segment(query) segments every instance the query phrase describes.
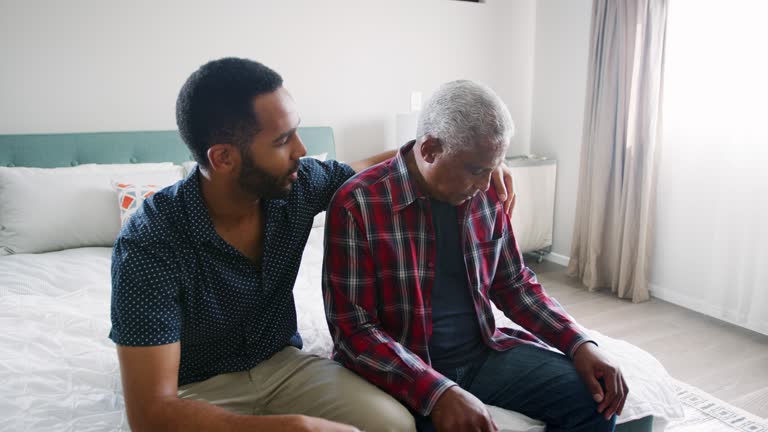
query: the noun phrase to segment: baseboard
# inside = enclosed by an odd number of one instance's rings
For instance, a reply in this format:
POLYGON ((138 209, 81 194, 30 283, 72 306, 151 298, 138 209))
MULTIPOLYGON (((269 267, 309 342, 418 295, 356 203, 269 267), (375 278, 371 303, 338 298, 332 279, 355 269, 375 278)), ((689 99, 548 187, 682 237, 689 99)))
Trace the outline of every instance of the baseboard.
POLYGON ((659 299, 685 308, 714 318, 764 335, 768 335, 768 321, 758 322, 748 322, 729 318, 726 310, 722 308, 704 303, 699 299, 664 288, 656 284, 650 284, 650 292, 651 296, 659 299))
POLYGON ((544 260, 548 261, 567 267, 570 259, 570 257, 559 254, 552 252, 550 253, 549 253, 544 256, 544 260))

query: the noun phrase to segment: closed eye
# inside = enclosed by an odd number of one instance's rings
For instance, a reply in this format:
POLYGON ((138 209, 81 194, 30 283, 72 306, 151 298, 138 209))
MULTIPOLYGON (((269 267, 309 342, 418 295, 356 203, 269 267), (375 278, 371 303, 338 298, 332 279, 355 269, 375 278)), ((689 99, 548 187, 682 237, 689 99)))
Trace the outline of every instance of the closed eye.
POLYGON ((477 168, 475 169, 470 169, 470 173, 474 176, 478 176, 485 175, 491 172, 493 170, 486 168, 477 168))

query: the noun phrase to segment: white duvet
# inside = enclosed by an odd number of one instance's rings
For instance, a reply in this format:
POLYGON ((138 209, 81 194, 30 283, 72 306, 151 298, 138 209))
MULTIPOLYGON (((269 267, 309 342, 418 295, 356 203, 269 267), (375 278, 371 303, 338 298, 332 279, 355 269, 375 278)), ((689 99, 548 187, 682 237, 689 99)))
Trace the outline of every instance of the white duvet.
MULTIPOLYGON (((82 248, 42 254, 0 257, 0 396, 0 431, 99 431, 128 430, 114 344, 109 340, 110 272, 111 248, 82 248)), ((666 373, 654 358, 637 347, 593 333, 599 343, 622 367, 632 390, 621 422, 649 415, 670 419, 682 417, 682 410, 666 373)), ((320 285, 323 228, 314 228, 307 245, 295 288, 299 329, 307 351, 324 356, 329 356, 332 344, 325 320, 320 285)))

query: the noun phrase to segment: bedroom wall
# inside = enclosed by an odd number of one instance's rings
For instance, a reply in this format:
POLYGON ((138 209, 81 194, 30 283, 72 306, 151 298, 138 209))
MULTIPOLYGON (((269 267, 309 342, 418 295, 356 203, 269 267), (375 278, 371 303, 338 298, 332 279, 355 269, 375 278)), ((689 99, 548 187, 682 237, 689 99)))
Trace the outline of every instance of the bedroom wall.
POLYGON ((586 92, 588 49, 591 24, 591 0, 537 0, 535 58, 532 106, 531 141, 531 153, 558 159, 558 176, 556 184, 555 217, 553 239, 553 252, 548 259, 567 266, 570 250, 575 217, 584 113, 584 100, 586 92))
POLYGON ((485 5, 443 0, 301 0, 193 2, 178 0, 158 2, 146 0, 127 2, 91 0, 29 2, 0 0, 0 133, 24 133, 175 129, 174 106, 178 89, 189 74, 207 60, 225 56, 242 56, 260 60, 280 72, 298 104, 304 125, 330 125, 335 129, 340 159, 353 160, 394 145, 395 113, 409 110, 411 90, 420 90, 425 98, 442 82, 459 78, 479 79, 496 89, 509 106, 519 131, 509 153, 516 154, 529 152, 536 6, 534 0, 489 0, 485 5))

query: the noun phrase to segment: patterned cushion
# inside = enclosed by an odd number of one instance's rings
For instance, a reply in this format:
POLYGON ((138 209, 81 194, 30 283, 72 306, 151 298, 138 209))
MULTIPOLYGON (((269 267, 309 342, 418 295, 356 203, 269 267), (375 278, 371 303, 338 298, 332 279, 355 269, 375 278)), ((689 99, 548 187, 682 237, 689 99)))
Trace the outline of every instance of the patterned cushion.
POLYGON ((115 183, 114 186, 118 193, 118 202, 120 209, 120 213, 121 225, 124 225, 129 218, 140 208, 145 199, 149 197, 162 188, 162 186, 152 184, 144 185, 138 185, 123 183, 115 183))

